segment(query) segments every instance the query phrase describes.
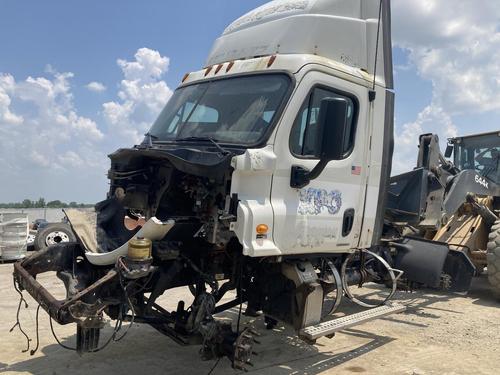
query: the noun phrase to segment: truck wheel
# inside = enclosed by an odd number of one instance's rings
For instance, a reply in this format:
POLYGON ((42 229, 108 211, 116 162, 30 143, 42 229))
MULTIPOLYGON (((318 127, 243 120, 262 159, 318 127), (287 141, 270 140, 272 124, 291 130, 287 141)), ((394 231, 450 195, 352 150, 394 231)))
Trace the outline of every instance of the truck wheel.
POLYGON ((36 251, 43 250, 49 246, 54 245, 58 243, 69 242, 76 242, 76 238, 71 228, 68 224, 62 223, 55 223, 48 225, 37 232, 34 242, 34 247, 36 251))
POLYGON ((497 220, 493 226, 489 235, 489 241, 487 247, 487 262, 488 278, 490 283, 493 287, 496 293, 500 295, 500 220, 497 220))

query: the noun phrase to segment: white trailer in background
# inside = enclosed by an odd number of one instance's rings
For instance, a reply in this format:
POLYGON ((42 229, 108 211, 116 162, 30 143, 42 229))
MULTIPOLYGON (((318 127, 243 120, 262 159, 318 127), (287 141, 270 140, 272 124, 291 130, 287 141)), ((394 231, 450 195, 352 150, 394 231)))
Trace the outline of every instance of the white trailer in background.
POLYGON ((3 261, 19 260, 25 257, 27 253, 27 241, 29 230, 28 215, 23 213, 0 213, 0 260, 3 261))

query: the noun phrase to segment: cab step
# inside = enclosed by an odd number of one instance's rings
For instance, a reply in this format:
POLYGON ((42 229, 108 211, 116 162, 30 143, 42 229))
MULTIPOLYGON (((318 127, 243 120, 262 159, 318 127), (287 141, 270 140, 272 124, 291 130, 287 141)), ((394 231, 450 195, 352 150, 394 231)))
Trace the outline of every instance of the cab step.
POLYGON ((304 328, 299 333, 300 337, 307 340, 314 340, 321 337, 331 335, 336 332, 374 320, 385 316, 402 312, 406 310, 406 306, 398 304, 388 304, 379 307, 335 319, 304 328))

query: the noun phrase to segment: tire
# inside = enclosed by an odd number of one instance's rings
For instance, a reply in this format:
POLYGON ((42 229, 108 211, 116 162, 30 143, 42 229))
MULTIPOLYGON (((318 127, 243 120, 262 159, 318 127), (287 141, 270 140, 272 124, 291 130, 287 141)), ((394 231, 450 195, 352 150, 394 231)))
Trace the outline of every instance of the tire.
POLYGON ((37 232, 34 242, 34 247, 36 251, 42 250, 52 245, 63 242, 76 242, 76 237, 73 232, 71 228, 68 224, 62 223, 53 223, 48 225, 37 232))
POLYGON ((500 296, 500 220, 497 220, 491 229, 488 240, 487 251, 487 262, 488 278, 490 283, 494 289, 494 291, 500 296))

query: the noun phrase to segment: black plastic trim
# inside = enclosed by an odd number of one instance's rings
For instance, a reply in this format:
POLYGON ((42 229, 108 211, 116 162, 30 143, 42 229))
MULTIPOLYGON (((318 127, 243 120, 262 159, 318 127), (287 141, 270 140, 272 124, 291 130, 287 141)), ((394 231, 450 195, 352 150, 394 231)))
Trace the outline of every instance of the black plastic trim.
POLYGON ((383 150, 380 181, 378 200, 374 227, 373 232, 372 244, 375 245, 379 243, 383 229, 385 209, 386 205, 392 167, 392 160, 394 148, 394 106, 395 94, 391 91, 386 91, 385 106, 385 118, 384 133, 383 150))
POLYGON ((391 11, 391 0, 382 0, 383 2, 382 24, 383 32, 383 40, 384 62, 384 71, 386 88, 391 90, 394 88, 393 67, 392 44, 392 38, 391 11))

